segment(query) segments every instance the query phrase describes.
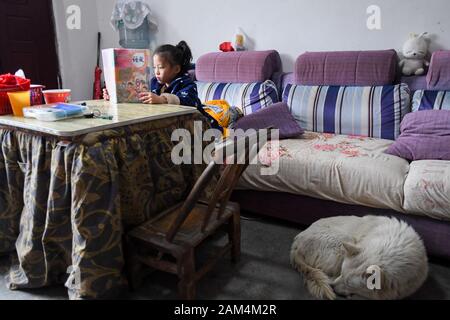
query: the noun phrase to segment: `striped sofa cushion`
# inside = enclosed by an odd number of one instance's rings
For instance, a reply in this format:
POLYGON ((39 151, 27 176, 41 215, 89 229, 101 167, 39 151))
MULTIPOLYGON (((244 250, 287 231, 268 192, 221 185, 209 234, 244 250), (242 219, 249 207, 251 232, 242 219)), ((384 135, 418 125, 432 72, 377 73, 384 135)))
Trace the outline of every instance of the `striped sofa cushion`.
POLYGON ((415 92, 413 97, 412 108, 413 111, 432 110, 450 110, 450 91, 441 91, 423 90, 419 90, 415 92))
POLYGON ((340 86, 313 86, 287 85, 283 93, 283 101, 289 105, 292 113, 301 127, 308 131, 365 136, 394 140, 400 135, 400 123, 405 114, 410 112, 410 93, 407 84, 400 85, 392 85, 368 87, 340 86))
POLYGON ((278 93, 275 84, 269 80, 264 82, 246 83, 214 83, 196 82, 198 90, 199 97, 202 102, 213 100, 225 100, 232 106, 239 107, 245 116, 278 102, 278 93))

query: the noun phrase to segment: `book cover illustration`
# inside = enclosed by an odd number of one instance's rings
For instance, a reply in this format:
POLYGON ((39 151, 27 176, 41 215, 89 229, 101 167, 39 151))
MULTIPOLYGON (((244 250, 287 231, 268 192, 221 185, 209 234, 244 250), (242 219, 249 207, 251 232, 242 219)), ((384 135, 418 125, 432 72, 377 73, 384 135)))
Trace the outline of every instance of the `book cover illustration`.
POLYGON ((112 103, 140 103, 139 98, 139 93, 149 91, 148 85, 151 74, 151 57, 150 50, 142 49, 106 49, 102 51, 106 85, 112 103))

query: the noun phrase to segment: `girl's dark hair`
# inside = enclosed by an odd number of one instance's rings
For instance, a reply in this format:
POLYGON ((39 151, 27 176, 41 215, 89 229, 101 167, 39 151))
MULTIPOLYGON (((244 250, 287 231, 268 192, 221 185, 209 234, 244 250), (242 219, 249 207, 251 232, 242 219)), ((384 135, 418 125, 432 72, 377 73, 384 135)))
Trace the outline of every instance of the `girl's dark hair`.
POLYGON ((157 48, 154 54, 158 55, 167 61, 170 65, 174 66, 179 65, 181 68, 181 74, 186 73, 190 69, 192 58, 193 60, 192 53, 188 45, 185 41, 180 41, 177 46, 169 45, 163 45, 157 48))

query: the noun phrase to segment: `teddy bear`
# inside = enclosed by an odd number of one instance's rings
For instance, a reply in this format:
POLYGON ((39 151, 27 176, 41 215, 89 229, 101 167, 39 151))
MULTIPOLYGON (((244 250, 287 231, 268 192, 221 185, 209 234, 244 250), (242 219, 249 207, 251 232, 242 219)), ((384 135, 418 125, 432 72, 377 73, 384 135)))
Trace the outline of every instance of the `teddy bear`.
POLYGON ((430 63, 425 59, 428 53, 429 45, 427 37, 426 39, 427 31, 419 35, 415 34, 411 34, 409 39, 405 43, 402 50, 403 58, 400 62, 399 65, 403 75, 407 76, 416 75, 423 75, 425 72, 425 67, 428 67, 430 63))

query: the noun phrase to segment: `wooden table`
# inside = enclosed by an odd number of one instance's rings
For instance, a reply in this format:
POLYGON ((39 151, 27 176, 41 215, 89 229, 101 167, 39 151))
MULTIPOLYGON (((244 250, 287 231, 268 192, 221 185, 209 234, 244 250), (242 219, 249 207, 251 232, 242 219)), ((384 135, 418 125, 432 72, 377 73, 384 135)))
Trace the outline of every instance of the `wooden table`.
POLYGON ((166 118, 190 114, 198 112, 195 108, 175 105, 159 105, 137 104, 111 104, 110 102, 102 100, 96 100, 94 101, 87 101, 86 103, 90 110, 98 110, 103 114, 112 116, 113 120, 108 120, 96 118, 87 119, 82 117, 62 120, 51 122, 40 121, 32 118, 17 117, 10 115, 0 116, 0 125, 2 125, 25 129, 54 136, 67 138, 80 136, 89 133, 142 123, 166 118))
POLYGON ((126 284, 123 276, 124 256, 122 249, 122 239, 125 229, 139 224, 183 199, 203 170, 204 165, 175 165, 171 160, 171 151, 176 142, 171 142, 171 134, 175 129, 185 128, 194 136, 194 121, 201 121, 208 126, 202 115, 195 108, 167 105, 120 104, 114 105, 104 101, 86 101, 89 107, 113 115, 113 120, 76 118, 52 122, 47 122, 10 116, 0 116, 0 243, 0 254, 12 254, 14 260, 6 280, 10 289, 37 288, 66 282, 70 299, 83 299, 115 297, 126 284))

